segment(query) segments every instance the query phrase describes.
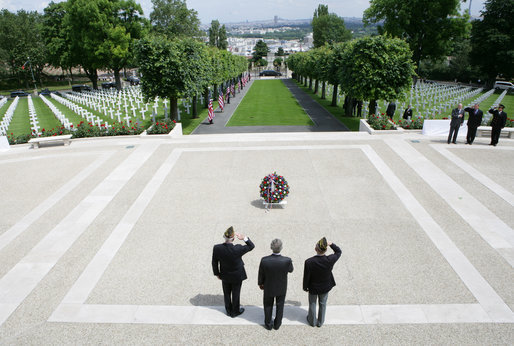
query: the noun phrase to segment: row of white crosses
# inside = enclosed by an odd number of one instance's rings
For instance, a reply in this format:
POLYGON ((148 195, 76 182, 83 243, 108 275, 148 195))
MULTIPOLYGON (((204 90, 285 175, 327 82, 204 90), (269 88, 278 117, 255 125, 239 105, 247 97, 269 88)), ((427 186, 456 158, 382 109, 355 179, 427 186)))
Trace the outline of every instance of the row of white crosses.
MULTIPOLYGON (((496 108, 501 102, 507 93, 508 90, 504 90, 493 103, 491 107, 492 108, 496 108)), ((484 112, 484 116, 482 122, 483 124, 487 124, 492 116, 492 114, 490 114, 487 110, 484 112)), ((494 92, 494 89, 492 89, 492 92, 494 92)))
POLYGON ((40 97, 43 101, 52 111, 54 115, 57 119, 66 129, 71 130, 72 130, 72 124, 66 116, 51 102, 43 95, 40 95, 40 97))
POLYGON ((17 95, 11 104, 8 108, 5 114, 0 123, 0 135, 7 135, 7 132, 15 110, 19 101, 19 97, 17 95))
MULTIPOLYGON (((0 100, 0 108, 1 108, 6 104, 8 99, 7 98, 3 98, 1 99, 0 100)), ((2 131, 0 127, 0 134, 0 135, 4 135, 6 133, 1 132, 2 131)), ((0 116, 0 121, 1 119, 1 114, 0 116)), ((7 132, 7 129, 6 130, 7 132)))
MULTIPOLYGON (((83 118, 87 120, 87 122, 93 123, 97 125, 97 126, 101 126, 102 123, 102 119, 83 108, 75 103, 68 100, 53 93, 50 96, 58 102, 62 104, 83 118)), ((104 126, 109 127, 109 125, 106 121, 104 126)))
POLYGON ((31 126, 32 133, 35 133, 38 137, 41 136, 41 132, 38 130, 40 129, 36 111, 31 97, 32 96, 28 95, 28 104, 29 114, 31 126))

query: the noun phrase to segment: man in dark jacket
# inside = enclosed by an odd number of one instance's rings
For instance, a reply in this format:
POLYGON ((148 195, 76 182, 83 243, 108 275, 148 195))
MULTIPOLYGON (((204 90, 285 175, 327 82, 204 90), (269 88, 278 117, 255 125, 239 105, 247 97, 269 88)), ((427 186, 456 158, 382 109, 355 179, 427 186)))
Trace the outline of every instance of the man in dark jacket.
POLYGON ((393 120, 394 115, 396 110, 396 104, 394 102, 390 102, 387 107, 386 112, 387 116, 391 119, 389 120, 393 120))
POLYGON ((241 257, 246 253, 250 251, 255 247, 252 241, 247 237, 239 233, 235 233, 232 226, 224 233, 225 242, 214 246, 212 258, 212 266, 214 275, 218 277, 222 282, 226 313, 232 317, 236 317, 244 312, 244 308, 240 308, 240 292, 242 283, 247 277, 244 267, 244 263, 241 257), (233 245, 234 237, 244 241, 246 245, 233 245))
POLYGON ((468 112, 468 116, 467 127, 468 128, 466 138, 467 144, 471 145, 475 138, 478 126, 480 126, 482 122, 483 112, 479 109, 479 105, 480 104, 476 103, 473 108, 469 107, 465 108, 463 111, 468 112))
POLYGON ((489 113, 493 114, 493 118, 491 124, 492 128, 491 133, 491 141, 490 145, 496 146, 499 140, 501 129, 505 127, 506 122, 507 118, 507 113, 504 112, 504 105, 500 104, 496 110, 492 109, 489 110, 489 113))
POLYGON ((450 126, 450 129, 447 142, 449 145, 451 140, 453 144, 456 144, 456 141, 460 127, 463 123, 464 119, 464 110, 462 109, 462 105, 463 104, 459 103, 457 108, 452 110, 450 126), (453 134, 453 138, 452 140, 452 136, 453 134))
POLYGON ((276 313, 273 325, 274 329, 278 330, 281 325, 287 287, 287 274, 293 272, 293 266, 291 258, 280 255, 282 248, 282 241, 279 239, 274 239, 271 243, 272 255, 267 256, 262 258, 260 263, 258 277, 258 286, 264 291, 263 298, 263 302, 265 318, 265 325, 266 329, 271 330, 272 326, 271 320, 274 301, 276 300, 276 313))
POLYGON ((324 323, 326 311, 326 304, 328 296, 328 292, 336 285, 332 271, 334 265, 341 256, 341 249, 336 245, 331 242, 327 242, 326 238, 324 237, 316 244, 315 249, 317 255, 310 258, 305 261, 303 281, 303 289, 309 293, 309 309, 307 319, 308 323, 313 326, 321 327, 324 323), (325 255, 328 245, 335 253, 328 256, 325 255), (319 310, 316 322, 316 301, 319 300, 319 310))

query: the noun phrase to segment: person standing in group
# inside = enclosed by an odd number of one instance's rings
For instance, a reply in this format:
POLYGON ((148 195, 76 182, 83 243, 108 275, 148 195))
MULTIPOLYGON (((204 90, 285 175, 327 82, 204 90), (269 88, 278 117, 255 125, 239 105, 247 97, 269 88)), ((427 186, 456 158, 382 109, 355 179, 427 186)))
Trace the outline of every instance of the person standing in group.
POLYGON ((387 116, 392 120, 396 110, 396 104, 394 102, 390 102, 387 107, 386 112, 387 116))
POLYGON ((411 106, 409 103, 407 110, 406 108, 403 115, 403 119, 407 120, 411 120, 412 118, 412 112, 413 114, 411 107, 411 106))
POLYGON ((490 145, 496 146, 499 140, 501 129, 505 127, 506 122, 507 118, 507 113, 504 112, 504 107, 503 103, 498 105, 497 109, 489 109, 489 113, 493 114, 493 118, 491 124, 492 128, 491 133, 491 141, 490 145))
POLYGON ((482 122, 483 112, 479 108, 479 104, 475 103, 473 107, 474 108, 468 107, 463 110, 468 113, 467 130, 466 140, 466 144, 471 145, 475 138, 478 126, 480 126, 482 122))
POLYGON ((326 312, 326 305, 329 291, 336 285, 332 270, 334 265, 338 260, 342 253, 341 249, 333 243, 328 241, 324 237, 318 241, 315 247, 316 255, 306 260, 304 265, 303 286, 303 290, 309 293, 309 308, 307 318, 308 323, 312 326, 320 327, 324 324, 326 312), (326 256, 326 252, 329 245, 334 252, 333 254, 326 256), (316 303, 318 299, 319 307, 318 315, 316 321, 316 303))
POLYGON ((450 125, 450 129, 447 142, 449 145, 451 140, 453 144, 456 144, 456 141, 458 134, 460 126, 462 126, 464 119, 464 110, 462 109, 462 105, 463 104, 459 103, 457 108, 452 110, 451 120, 450 125), (452 133, 453 135, 453 140, 452 137, 452 133))
POLYGON ((244 308, 240 308, 240 292, 242 283, 247 277, 242 256, 253 249, 255 247, 252 241, 247 237, 239 233, 235 233, 231 225, 224 234, 225 243, 218 244, 213 247, 212 264, 213 272, 222 282, 224 297, 225 307, 227 315, 232 317, 236 317, 244 312, 244 308), (234 237, 244 241, 247 245, 233 245, 234 237))
POLYGON ((271 243, 272 254, 261 259, 258 275, 258 285, 263 292, 264 320, 266 329, 271 330, 273 328, 277 330, 281 327, 286 293, 287 289, 287 274, 293 272, 293 264, 291 258, 287 257, 281 255, 282 243, 281 239, 274 239, 271 243), (273 306, 276 299, 276 313, 274 323, 271 322, 273 306))

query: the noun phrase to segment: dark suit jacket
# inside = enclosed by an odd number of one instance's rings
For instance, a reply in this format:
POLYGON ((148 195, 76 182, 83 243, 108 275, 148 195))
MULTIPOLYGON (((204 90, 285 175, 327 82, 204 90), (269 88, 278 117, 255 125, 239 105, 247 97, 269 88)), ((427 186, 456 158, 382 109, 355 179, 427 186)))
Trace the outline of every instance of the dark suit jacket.
POLYGON ((476 113, 475 115, 475 109, 471 107, 468 107, 463 110, 469 113, 468 118, 467 126, 473 128, 480 126, 482 121, 483 113, 479 108, 476 113))
POLYGON ((451 126, 459 126, 463 123, 464 119, 464 111, 465 110, 461 109, 460 113, 458 108, 452 110, 450 127, 451 126), (459 118, 459 114, 463 115, 459 118))
POLYGON ((387 115, 392 117, 394 115, 396 108, 396 104, 394 102, 390 102, 392 103, 389 103, 387 109, 386 108, 386 113, 387 115))
POLYGON ((272 255, 274 254, 261 258, 258 276, 258 285, 264 285, 264 295, 270 297, 285 295, 287 290, 287 274, 293 272, 293 266, 291 258, 280 255, 272 255))
POLYGON ((235 245, 231 243, 226 243, 218 244, 213 247, 212 266, 214 275, 219 276, 224 281, 232 283, 240 282, 247 279, 244 263, 241 257, 246 253, 250 251, 255 247, 252 241, 248 239, 245 245, 235 245))
POLYGON ((331 247, 335 254, 321 256, 317 255, 310 258, 305 261, 303 283, 303 289, 311 294, 323 294, 328 292, 336 285, 332 271, 334 265, 341 256, 341 249, 336 245, 332 243, 331 247))
POLYGON ((406 109, 403 115, 404 120, 405 119, 408 119, 409 115, 410 116, 412 120, 412 109, 406 109))
POLYGON ((490 109, 489 112, 489 113, 493 114, 493 118, 491 124, 492 127, 500 128, 504 128, 506 123, 507 115, 508 114, 503 111, 501 113, 497 110, 490 109))

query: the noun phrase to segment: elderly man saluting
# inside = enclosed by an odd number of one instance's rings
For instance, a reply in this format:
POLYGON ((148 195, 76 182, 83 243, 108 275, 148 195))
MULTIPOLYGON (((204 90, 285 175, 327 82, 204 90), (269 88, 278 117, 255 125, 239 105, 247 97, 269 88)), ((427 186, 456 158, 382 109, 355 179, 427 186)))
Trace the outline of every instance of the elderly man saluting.
POLYGON ((242 256, 246 253, 252 250, 255 246, 249 238, 239 233, 235 233, 231 225, 224 234, 225 243, 214 245, 212 259, 212 266, 214 275, 218 277, 222 282, 224 297, 225 307, 227 315, 234 318, 244 312, 244 308, 240 308, 240 292, 242 283, 247 277, 242 256), (233 245, 234 237, 244 241, 247 245, 233 245))
POLYGON ((317 255, 310 258, 305 261, 303 281, 303 289, 309 293, 309 309, 307 319, 308 323, 312 326, 320 327, 324 324, 326 309, 326 304, 328 296, 328 292, 336 285, 332 271, 334 265, 338 260, 342 253, 341 249, 336 245, 331 242, 327 242, 326 238, 324 237, 316 243, 315 250, 317 255), (335 253, 326 257, 327 246, 330 246, 335 253), (319 311, 317 321, 316 320, 316 301, 319 300, 319 311))

